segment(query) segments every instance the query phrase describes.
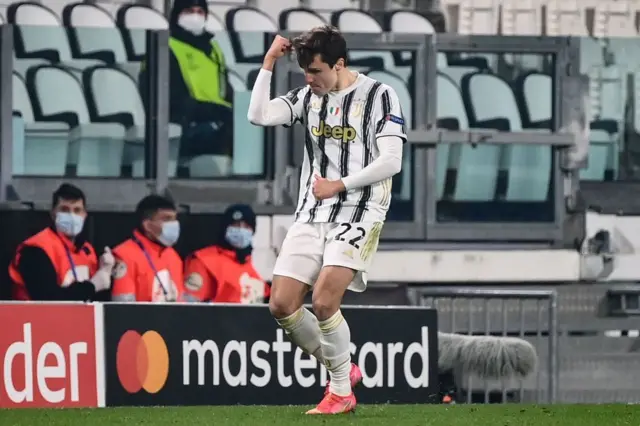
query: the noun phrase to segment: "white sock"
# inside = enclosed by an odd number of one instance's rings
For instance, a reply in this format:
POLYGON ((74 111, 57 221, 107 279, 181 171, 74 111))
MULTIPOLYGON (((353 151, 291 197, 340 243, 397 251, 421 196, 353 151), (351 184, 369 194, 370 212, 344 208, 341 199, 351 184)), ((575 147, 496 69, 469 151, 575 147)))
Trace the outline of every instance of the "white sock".
POLYGON ((340 396, 346 396, 350 395, 352 391, 349 377, 351 368, 350 339, 350 330, 346 321, 342 315, 339 309, 333 316, 326 320, 319 323, 321 334, 321 345, 326 367, 330 374, 330 392, 340 396))
POLYGON ((285 331, 293 343, 297 345, 302 350, 309 355, 314 356, 319 362, 324 364, 322 353, 320 338, 320 330, 316 316, 304 307, 302 307, 293 314, 287 317, 275 320, 285 331))

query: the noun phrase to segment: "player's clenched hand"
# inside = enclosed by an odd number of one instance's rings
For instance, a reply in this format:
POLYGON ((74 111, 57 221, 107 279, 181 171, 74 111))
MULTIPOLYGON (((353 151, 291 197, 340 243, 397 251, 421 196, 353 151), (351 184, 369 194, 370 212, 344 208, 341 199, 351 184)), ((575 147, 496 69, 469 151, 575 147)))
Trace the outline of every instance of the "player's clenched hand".
POLYGON ((313 184, 312 192, 314 196, 317 200, 321 200, 325 199, 330 198, 341 192, 345 190, 344 185, 341 180, 329 180, 325 178, 315 175, 315 180, 313 184))
POLYGON ((291 42, 286 38, 279 35, 276 35, 275 39, 266 54, 266 58, 272 59, 274 60, 279 58, 283 56, 287 52, 291 49, 291 42))

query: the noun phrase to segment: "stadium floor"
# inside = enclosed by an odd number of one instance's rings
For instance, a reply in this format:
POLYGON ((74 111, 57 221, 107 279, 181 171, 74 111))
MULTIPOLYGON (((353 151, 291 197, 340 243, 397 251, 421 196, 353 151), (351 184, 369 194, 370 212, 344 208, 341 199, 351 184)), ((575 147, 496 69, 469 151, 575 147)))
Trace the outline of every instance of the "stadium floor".
POLYGON ((400 406, 396 405, 359 406, 356 414, 339 416, 307 416, 303 414, 307 407, 274 407, 252 406, 214 407, 164 407, 85 409, 34 409, 0 410, 0 426, 23 426, 48 425, 65 426, 148 425, 159 426, 232 425, 236 426, 255 425, 268 425, 281 426, 305 424, 356 425, 383 425, 484 426, 603 426, 640 426, 640 405, 567 405, 545 406, 521 405, 459 405, 455 406, 431 405, 400 406))

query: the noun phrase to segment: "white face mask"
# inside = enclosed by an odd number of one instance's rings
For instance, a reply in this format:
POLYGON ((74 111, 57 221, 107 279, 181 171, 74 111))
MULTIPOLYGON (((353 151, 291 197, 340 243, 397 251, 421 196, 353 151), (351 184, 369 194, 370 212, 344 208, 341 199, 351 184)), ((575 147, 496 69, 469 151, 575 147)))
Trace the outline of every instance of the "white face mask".
POLYGON ((203 34, 205 26, 205 18, 203 15, 195 13, 181 14, 178 19, 178 25, 187 31, 188 31, 197 36, 203 34))
POLYGON ((78 235, 82 231, 84 224, 84 217, 73 213, 65 212, 57 212, 55 219, 56 229, 60 232, 72 238, 78 235))

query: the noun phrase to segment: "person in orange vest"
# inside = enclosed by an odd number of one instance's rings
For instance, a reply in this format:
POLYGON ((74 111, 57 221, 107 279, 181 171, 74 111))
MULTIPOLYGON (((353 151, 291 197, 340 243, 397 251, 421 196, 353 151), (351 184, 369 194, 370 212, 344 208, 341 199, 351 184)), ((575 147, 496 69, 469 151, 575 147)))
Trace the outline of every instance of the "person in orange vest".
POLYGON ((53 193, 51 216, 52 221, 51 225, 29 238, 19 245, 15 256, 9 267, 9 273, 12 283, 12 299, 17 300, 62 301, 89 301, 109 299, 108 291, 111 284, 111 275, 116 261, 107 246, 99 261, 93 246, 81 235, 87 215, 85 194, 78 188, 69 184, 63 184, 53 193))
POLYGON ((178 240, 180 235, 180 224, 177 218, 177 210, 175 204, 168 198, 158 195, 149 195, 142 199, 137 206, 135 213, 138 221, 138 226, 133 232, 132 237, 116 247, 113 251, 117 261, 113 276, 112 301, 164 302, 172 302, 178 300, 182 292, 183 286, 183 262, 179 255, 172 247, 178 240))
POLYGON ((197 251, 188 256, 185 262, 185 301, 193 301, 227 303, 240 303, 244 304, 263 303, 270 293, 270 287, 260 276, 253 267, 251 256, 252 250, 252 239, 255 232, 256 222, 256 216, 249 205, 232 205, 224 212, 219 243, 197 251))

